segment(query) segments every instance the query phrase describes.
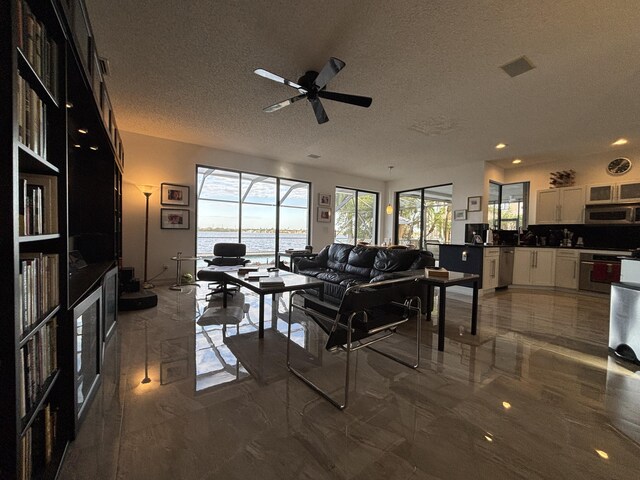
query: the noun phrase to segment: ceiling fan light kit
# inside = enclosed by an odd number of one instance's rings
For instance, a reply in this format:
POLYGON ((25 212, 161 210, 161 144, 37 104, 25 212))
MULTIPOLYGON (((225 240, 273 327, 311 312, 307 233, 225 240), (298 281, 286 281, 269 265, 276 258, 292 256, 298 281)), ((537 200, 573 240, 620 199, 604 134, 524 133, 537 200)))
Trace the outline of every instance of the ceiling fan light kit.
POLYGON ((278 82, 297 90, 300 94, 264 108, 263 111, 270 113, 274 112, 305 98, 310 102, 318 124, 326 123, 329 119, 320 100, 320 98, 368 108, 372 102, 372 98, 362 96, 326 91, 326 84, 341 71, 346 64, 341 60, 332 56, 319 73, 315 71, 308 71, 298 79, 297 83, 261 68, 255 70, 254 73, 270 80, 278 82))

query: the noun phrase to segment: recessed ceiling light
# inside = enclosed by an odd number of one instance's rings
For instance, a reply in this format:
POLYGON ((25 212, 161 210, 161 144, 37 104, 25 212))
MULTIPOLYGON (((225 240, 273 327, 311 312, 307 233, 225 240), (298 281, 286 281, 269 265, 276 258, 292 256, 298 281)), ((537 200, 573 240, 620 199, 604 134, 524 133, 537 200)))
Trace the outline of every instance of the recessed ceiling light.
POLYGON ((69 101, 68 100, 65 104, 66 108, 69 108, 67 109, 73 108, 73 103, 69 101))
POLYGON ((596 453, 603 459, 609 459, 609 455, 605 451, 597 449, 595 449, 596 453))
POLYGON ((498 143, 495 147, 497 149, 503 149, 507 147, 507 144, 502 143, 498 143))
POLYGON ((613 145, 611 146, 617 146, 624 145, 628 143, 628 140, 624 138, 620 138, 611 144, 613 145))
POLYGON ((79 127, 78 132, 82 134, 87 134, 88 132, 88 130, 84 128, 80 128, 79 127))
POLYGON ((517 158, 513 160, 512 159, 512 164, 519 164, 523 161, 522 160, 517 158))
POLYGON ((74 144, 73 146, 76 148, 81 148, 81 145, 79 144, 74 144))
POLYGON ((98 146, 90 146, 89 148, 94 151, 97 151, 98 150, 98 146))
POLYGON ((511 408, 511 404, 509 402, 505 401, 503 401, 502 404, 504 408, 508 410, 509 409, 511 408))
POLYGON ((493 443, 493 439, 491 434, 489 433, 487 434, 485 434, 484 437, 487 441, 491 443, 492 441, 493 443))

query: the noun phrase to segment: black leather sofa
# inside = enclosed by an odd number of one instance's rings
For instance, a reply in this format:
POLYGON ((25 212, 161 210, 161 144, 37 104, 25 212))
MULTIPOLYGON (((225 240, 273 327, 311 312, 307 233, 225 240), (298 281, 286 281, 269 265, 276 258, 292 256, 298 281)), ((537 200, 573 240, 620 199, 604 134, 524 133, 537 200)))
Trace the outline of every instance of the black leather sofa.
MULTIPOLYGON (((408 271, 415 270, 422 271, 425 267, 434 266, 435 262, 431 252, 409 249, 398 249, 378 247, 358 246, 334 243, 323 248, 313 260, 302 258, 296 259, 297 272, 302 275, 312 276, 323 281, 325 300, 337 303, 340 302, 347 288, 353 285, 396 278, 406 275, 408 271)), ((431 301, 427 298, 426 289, 423 300, 423 312, 431 308, 431 301)))

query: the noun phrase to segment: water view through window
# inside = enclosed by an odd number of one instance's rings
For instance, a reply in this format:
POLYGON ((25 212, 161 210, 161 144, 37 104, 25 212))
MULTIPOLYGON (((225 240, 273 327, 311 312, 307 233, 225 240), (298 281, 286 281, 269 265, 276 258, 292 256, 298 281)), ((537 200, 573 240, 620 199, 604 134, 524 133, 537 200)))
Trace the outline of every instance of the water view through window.
POLYGON ((247 247, 247 256, 254 265, 274 264, 276 251, 290 249, 304 249, 309 243, 309 199, 310 183, 263 175, 198 166, 197 171, 197 256, 212 257, 213 246, 217 243, 230 242, 244 243, 247 247))

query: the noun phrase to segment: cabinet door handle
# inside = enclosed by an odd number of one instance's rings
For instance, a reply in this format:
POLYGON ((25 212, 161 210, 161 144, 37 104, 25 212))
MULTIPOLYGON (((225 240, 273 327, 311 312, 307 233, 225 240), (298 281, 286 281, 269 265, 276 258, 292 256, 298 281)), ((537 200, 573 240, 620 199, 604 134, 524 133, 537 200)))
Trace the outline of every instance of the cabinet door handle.
POLYGON ((491 277, 495 277, 496 269, 496 260, 494 259, 493 258, 491 262, 492 264, 491 277))
POLYGON ((534 268, 537 268, 537 262, 538 252, 536 252, 538 251, 534 252, 534 268))
POLYGON ((561 205, 558 205, 556 208, 556 220, 559 221, 560 221, 562 217, 561 216, 561 205))
POLYGON ((574 260, 573 265, 573 279, 577 278, 576 277, 577 263, 578 262, 574 260))

